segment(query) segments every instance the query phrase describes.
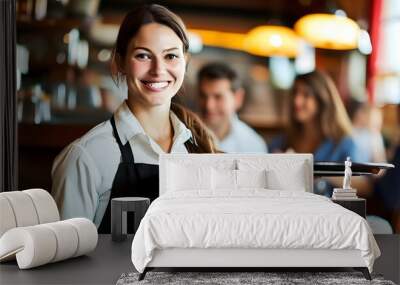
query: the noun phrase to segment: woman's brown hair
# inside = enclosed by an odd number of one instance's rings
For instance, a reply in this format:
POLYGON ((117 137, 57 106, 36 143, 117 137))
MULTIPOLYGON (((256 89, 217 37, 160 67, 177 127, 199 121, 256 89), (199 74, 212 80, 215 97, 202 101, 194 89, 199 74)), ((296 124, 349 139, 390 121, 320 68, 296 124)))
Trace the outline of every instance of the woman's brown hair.
MULTIPOLYGON (((310 73, 299 75, 296 77, 295 82, 300 82, 305 84, 310 90, 317 102, 318 108, 317 120, 324 139, 330 139, 337 143, 344 137, 351 134, 351 122, 347 114, 346 110, 333 81, 328 75, 320 71, 314 71, 310 73)), ((294 118, 294 109, 293 98, 291 98, 290 103, 288 134, 288 145, 291 145, 296 139, 302 131, 302 125, 294 118)))
MULTIPOLYGON (((150 5, 141 5, 127 14, 124 19, 120 27, 113 53, 111 70, 113 77, 117 84, 121 82, 124 76, 120 71, 120 65, 124 60, 127 54, 127 48, 132 38, 135 37, 139 30, 142 26, 151 23, 156 23, 164 25, 172 29, 181 40, 183 44, 183 52, 186 54, 189 48, 189 42, 185 26, 182 20, 175 14, 161 5, 152 4, 150 5)), ((217 152, 213 137, 210 132, 198 117, 194 113, 175 103, 171 103, 171 109, 176 115, 186 126, 192 132, 193 138, 192 144, 186 144, 189 152, 206 153, 213 153, 217 152)))

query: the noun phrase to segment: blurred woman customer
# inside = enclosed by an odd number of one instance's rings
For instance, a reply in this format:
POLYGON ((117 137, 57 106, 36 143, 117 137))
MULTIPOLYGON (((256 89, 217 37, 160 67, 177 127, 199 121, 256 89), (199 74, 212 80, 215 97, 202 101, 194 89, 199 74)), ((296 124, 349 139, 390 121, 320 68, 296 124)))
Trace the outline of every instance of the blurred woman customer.
POLYGON ((93 220, 102 233, 110 232, 110 200, 115 197, 130 196, 149 197, 152 201, 159 196, 158 173, 159 153, 211 153, 216 151, 212 137, 197 117, 182 107, 171 102, 171 98, 175 96, 180 89, 184 79, 187 62, 189 44, 185 26, 179 17, 161 5, 143 5, 128 13, 121 24, 114 49, 113 64, 113 74, 117 82, 125 81, 128 87, 127 100, 119 107, 110 120, 101 123, 79 139, 70 144, 55 160, 52 171, 53 185, 52 193, 59 207, 62 218, 85 217, 93 220))
POLYGON ((314 153, 314 161, 345 161, 349 155, 353 161, 357 161, 361 157, 351 136, 351 123, 334 83, 330 77, 322 72, 315 71, 310 73, 297 76, 292 90, 290 100, 289 121, 286 134, 276 138, 270 145, 271 152, 281 152, 314 153))

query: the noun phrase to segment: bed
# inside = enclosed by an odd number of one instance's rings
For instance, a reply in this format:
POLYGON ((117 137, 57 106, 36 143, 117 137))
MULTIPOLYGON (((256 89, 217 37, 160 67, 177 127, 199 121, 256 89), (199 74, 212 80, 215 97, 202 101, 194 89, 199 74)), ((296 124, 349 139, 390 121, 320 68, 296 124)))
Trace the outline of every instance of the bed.
POLYGON ((370 279, 374 261, 380 254, 379 248, 365 219, 322 196, 313 194, 313 156, 309 154, 168 154, 160 156, 160 196, 151 204, 136 233, 132 245, 132 262, 140 274, 139 279, 143 279, 147 271, 156 268, 232 268, 246 272, 246 268, 297 267, 342 267, 351 267, 362 271, 366 278, 370 279))

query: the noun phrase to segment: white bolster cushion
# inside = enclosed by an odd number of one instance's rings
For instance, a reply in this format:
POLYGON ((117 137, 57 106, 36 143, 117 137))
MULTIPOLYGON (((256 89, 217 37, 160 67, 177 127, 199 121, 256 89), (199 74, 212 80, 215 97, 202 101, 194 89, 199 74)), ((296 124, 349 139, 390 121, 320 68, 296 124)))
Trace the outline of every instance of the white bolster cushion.
POLYGON ((8 200, 13 211, 17 227, 31 226, 39 223, 38 216, 36 212, 35 207, 32 200, 29 195, 21 191, 14 191, 10 192, 2 192, 1 195, 8 200))
POLYGON ((17 262, 20 269, 27 269, 77 256, 85 254, 95 249, 98 239, 97 228, 90 220, 83 218, 75 218, 73 219, 26 227, 22 227, 14 228, 6 232, 0 239, 0 261, 9 260, 16 256, 17 262))
POLYGON ((22 192, 28 194, 31 198, 34 204, 39 221, 39 224, 49 223, 59 221, 60 218, 57 206, 53 198, 50 193, 42 189, 29 189, 22 192))
POLYGON ((10 229, 14 228, 18 225, 16 225, 16 220, 10 203, 9 200, 4 197, 4 196, 0 195, 0 237, 6 232, 10 229))
POLYGON ((75 229, 71 227, 71 224, 64 221, 58 222, 45 224, 42 226, 49 228, 55 236, 57 245, 55 255, 52 262, 55 262, 73 257, 77 251, 78 247, 79 238, 78 237, 78 233, 75 229))
POLYGON ((19 268, 24 269, 35 267, 51 262, 56 252, 57 246, 56 240, 52 231, 48 228, 40 225, 14 228, 5 233, 0 240, 0 261, 11 260, 16 257, 19 268))
POLYGON ((46 190, 40 189, 28 189, 30 190, 4 192, 0 193, 0 238, 8 230, 17 227, 33 226, 34 225, 58 221, 61 219, 55 202, 51 195, 46 190))
POLYGON ((83 218, 72 218, 74 219, 65 220, 66 223, 70 223, 76 230, 78 234, 78 246, 76 251, 74 257, 82 255, 95 249, 98 241, 98 233, 97 228, 94 223, 87 219, 83 218))

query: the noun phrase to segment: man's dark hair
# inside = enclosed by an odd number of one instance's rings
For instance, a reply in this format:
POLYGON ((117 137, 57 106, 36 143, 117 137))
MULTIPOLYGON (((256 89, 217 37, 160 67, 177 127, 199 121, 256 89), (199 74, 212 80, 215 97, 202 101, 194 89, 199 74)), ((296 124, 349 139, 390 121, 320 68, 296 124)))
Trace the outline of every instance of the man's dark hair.
POLYGON ((226 79, 230 81, 231 89, 234 92, 241 88, 241 83, 239 78, 236 72, 232 68, 225 64, 220 62, 215 62, 207 64, 201 68, 198 74, 198 80, 199 84, 202 80, 206 79, 207 80, 211 80, 226 79))

